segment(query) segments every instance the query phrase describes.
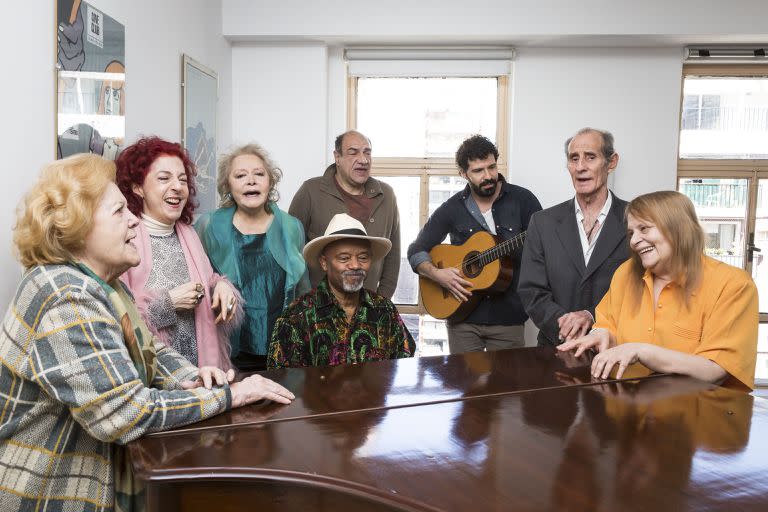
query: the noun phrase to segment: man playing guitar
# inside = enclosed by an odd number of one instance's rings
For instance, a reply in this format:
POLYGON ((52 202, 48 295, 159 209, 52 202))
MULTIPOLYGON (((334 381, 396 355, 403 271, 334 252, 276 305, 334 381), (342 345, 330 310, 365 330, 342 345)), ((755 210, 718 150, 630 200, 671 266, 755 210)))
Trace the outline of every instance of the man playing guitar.
MULTIPOLYGON (((440 268, 434 264, 429 252, 449 234, 451 245, 461 245, 478 232, 485 231, 493 234, 500 243, 526 231, 532 214, 542 209, 539 201, 529 190, 506 182, 497 169, 498 150, 490 140, 478 134, 465 140, 457 150, 456 161, 460 175, 467 180, 466 188, 451 197, 434 212, 408 250, 409 263, 416 273, 437 283, 457 300, 464 302, 473 298, 471 283, 458 267, 452 266, 440 268)), ((518 278, 514 272, 511 284, 501 293, 484 295, 462 321, 448 319, 448 340, 451 353, 503 349, 524 345, 523 326, 528 317, 516 291, 518 278)), ((519 255, 512 255, 513 268, 519 268, 519 255)))

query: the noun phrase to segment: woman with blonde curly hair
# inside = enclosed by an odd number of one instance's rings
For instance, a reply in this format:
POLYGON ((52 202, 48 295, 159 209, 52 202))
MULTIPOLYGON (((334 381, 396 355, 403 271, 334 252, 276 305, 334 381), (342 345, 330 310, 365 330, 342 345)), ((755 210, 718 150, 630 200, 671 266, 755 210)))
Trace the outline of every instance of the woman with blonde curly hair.
POLYGON ((242 371, 256 371, 266 369, 266 354, 273 327, 282 310, 296 298, 309 289, 309 282, 305 263, 301 252, 305 242, 303 229, 299 220, 277 208, 277 185, 283 175, 265 150, 257 144, 249 144, 237 148, 221 158, 218 169, 217 186, 221 201, 219 209, 200 218, 195 226, 215 269, 236 284, 244 298, 245 317, 242 326, 234 331, 230 338, 232 363, 242 371))
POLYGON ((0 510, 129 510, 137 504, 138 491, 122 446, 146 433, 185 425, 264 398, 288 404, 295 396, 274 382, 257 375, 229 385, 235 374, 211 367, 197 368, 151 334, 118 276, 139 263, 140 256, 135 244, 138 222, 115 183, 115 163, 91 154, 73 156, 47 165, 26 198, 18 215, 14 235, 17 256, 26 269, 0 330, 0 408, 3 422, 0 431, 0 510))
POLYGON ((617 269, 608 291, 597 307, 595 328, 586 336, 561 344, 559 350, 575 350, 575 356, 592 347, 599 352, 592 361, 592 376, 607 379, 612 369, 618 367, 616 377, 620 378, 629 364, 639 362, 654 371, 681 374, 743 390, 753 389, 758 329, 758 297, 755 284, 746 272, 704 255, 704 234, 691 201, 679 192, 661 191, 639 196, 628 204, 626 214, 631 258, 617 269))

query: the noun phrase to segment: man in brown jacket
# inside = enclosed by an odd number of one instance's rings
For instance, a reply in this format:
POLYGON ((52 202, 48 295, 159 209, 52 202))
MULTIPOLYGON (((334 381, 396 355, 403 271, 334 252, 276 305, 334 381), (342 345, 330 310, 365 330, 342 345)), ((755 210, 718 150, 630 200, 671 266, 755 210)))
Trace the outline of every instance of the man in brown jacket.
MULTIPOLYGON (((336 137, 334 155, 335 163, 329 166, 322 176, 309 179, 303 183, 291 202, 289 213, 302 222, 308 242, 322 235, 332 217, 339 213, 346 213, 364 224, 369 235, 387 238, 392 242, 392 249, 384 259, 372 265, 365 282, 365 288, 391 299, 396 289, 400 264, 400 238, 399 215, 395 196, 391 186, 370 176, 371 162, 371 144, 369 138, 352 129, 336 137)), ((310 278, 313 288, 321 281, 324 273, 310 266, 310 278)))

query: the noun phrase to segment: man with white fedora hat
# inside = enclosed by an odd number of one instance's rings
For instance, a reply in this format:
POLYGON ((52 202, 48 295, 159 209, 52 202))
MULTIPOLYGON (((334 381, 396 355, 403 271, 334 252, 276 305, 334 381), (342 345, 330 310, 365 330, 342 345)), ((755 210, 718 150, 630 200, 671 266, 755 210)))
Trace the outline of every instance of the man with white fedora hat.
POLYGON ((333 216, 323 236, 313 239, 304 247, 303 254, 308 266, 326 274, 316 288, 294 301, 276 321, 267 355, 269 368, 336 365, 378 360, 411 357, 415 350, 415 343, 393 303, 387 298, 363 287, 365 280, 372 265, 382 260, 390 251, 392 244, 387 238, 368 236, 362 223, 347 214, 343 213, 333 216))

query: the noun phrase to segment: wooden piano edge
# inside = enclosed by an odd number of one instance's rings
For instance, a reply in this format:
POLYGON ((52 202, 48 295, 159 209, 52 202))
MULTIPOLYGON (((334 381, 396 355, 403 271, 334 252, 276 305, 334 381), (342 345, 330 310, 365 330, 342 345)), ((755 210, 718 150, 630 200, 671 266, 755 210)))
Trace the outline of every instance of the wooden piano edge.
POLYGON ((311 473, 259 468, 208 467, 168 470, 161 470, 150 472, 136 471, 135 476, 149 485, 162 483, 230 481, 235 482, 251 481, 270 482, 308 487, 356 497, 366 501, 373 502, 405 512, 442 512, 442 509, 431 506, 421 501, 398 494, 394 488, 388 491, 358 483, 311 473))

